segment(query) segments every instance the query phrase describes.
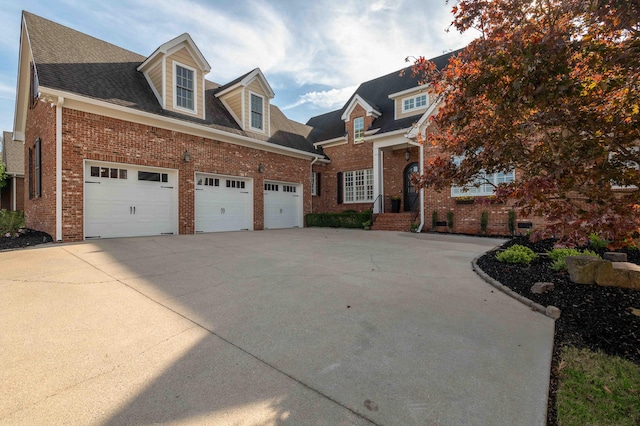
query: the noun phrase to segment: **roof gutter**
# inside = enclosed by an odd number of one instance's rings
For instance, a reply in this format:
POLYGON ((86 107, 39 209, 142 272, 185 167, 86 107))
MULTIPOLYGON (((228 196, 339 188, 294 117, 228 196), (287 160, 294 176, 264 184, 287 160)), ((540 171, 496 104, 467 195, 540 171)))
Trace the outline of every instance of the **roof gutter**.
MULTIPOLYGON (((72 109, 68 102, 72 101, 97 107, 116 111, 127 115, 127 118, 113 117, 120 119, 129 119, 133 116, 158 121, 154 125, 168 130, 172 130, 209 138, 215 137, 221 141, 248 147, 253 148, 261 149, 265 151, 309 159, 317 158, 322 159, 323 155, 312 153, 291 148, 228 132, 170 117, 161 117, 155 114, 137 110, 130 108, 105 102, 72 93, 46 87, 40 86, 41 93, 50 95, 54 97, 63 97, 68 108, 72 109)), ((99 114, 99 112, 89 110, 87 112, 99 114)), ((137 121, 141 124, 148 124, 148 123, 137 121)))

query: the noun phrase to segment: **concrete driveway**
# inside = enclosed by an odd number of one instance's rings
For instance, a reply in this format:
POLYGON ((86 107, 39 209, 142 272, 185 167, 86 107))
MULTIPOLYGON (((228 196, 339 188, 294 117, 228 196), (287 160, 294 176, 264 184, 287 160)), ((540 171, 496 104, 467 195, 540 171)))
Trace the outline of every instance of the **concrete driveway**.
POLYGON ((554 324, 552 320, 535 312, 484 283, 471 269, 470 260, 501 242, 472 237, 311 228, 307 229, 119 239, 57 245, 0 253, 0 424, 148 424, 152 423, 252 425, 290 424, 315 425, 544 425, 554 324))

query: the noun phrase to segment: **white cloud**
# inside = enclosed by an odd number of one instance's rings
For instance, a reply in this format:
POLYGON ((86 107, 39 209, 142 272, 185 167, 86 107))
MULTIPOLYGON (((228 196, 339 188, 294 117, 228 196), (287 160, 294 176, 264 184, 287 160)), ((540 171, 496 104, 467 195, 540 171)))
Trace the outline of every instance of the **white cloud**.
POLYGON ((358 86, 351 86, 340 89, 332 89, 324 91, 316 91, 308 92, 300 96, 294 104, 283 107, 282 109, 285 110, 291 109, 306 104, 310 104, 325 109, 333 110, 342 107, 349 97, 353 94, 357 87, 358 86))

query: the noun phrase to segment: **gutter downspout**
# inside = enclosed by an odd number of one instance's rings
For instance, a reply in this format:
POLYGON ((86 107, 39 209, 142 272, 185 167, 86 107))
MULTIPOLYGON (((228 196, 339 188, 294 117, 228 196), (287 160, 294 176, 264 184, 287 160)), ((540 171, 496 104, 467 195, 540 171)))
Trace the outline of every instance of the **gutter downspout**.
POLYGON ((64 98, 60 96, 58 99, 56 106, 56 183, 56 241, 61 242, 63 237, 62 232, 63 227, 62 224, 62 106, 64 103, 64 98))
MULTIPOLYGON (((424 226, 425 219, 424 204, 424 188, 420 188, 420 223, 418 228, 417 233, 421 232, 424 226)), ((420 144, 420 166, 419 168, 421 177, 424 173, 424 144, 420 144)))

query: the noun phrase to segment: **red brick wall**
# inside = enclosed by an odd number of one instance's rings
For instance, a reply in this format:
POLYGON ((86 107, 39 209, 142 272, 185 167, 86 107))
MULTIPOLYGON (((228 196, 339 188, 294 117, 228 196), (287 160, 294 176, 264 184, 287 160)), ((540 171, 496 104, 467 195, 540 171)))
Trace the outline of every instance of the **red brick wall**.
POLYGON ((346 203, 338 204, 337 191, 338 186, 337 173, 342 172, 369 169, 373 167, 373 159, 372 142, 368 141, 366 135, 363 143, 354 144, 353 131, 353 122, 355 118, 364 117, 364 129, 368 129, 373 120, 373 116, 366 116, 366 112, 360 105, 356 105, 348 121, 345 125, 345 131, 348 131, 348 140, 346 144, 328 148, 324 148, 324 152, 331 160, 331 164, 317 163, 313 166, 313 171, 321 174, 321 195, 313 197, 313 213, 334 212, 349 210, 363 211, 371 208, 371 202, 363 203, 346 203))
POLYGON ((16 179, 16 210, 24 210, 24 195, 25 189, 24 178, 19 177, 17 178, 16 179))
MULTIPOLYGON (((62 169, 63 183, 63 241, 75 241, 83 239, 83 159, 177 169, 179 178, 179 199, 178 228, 180 234, 194 233, 194 171, 254 178, 254 230, 263 229, 263 180, 267 179, 304 184, 304 213, 311 212, 310 187, 310 161, 285 156, 208 139, 64 108, 63 113, 63 165, 62 169), (185 150, 190 151, 191 161, 186 164, 182 159, 185 150), (264 173, 258 173, 258 166, 261 162, 265 167, 264 173)), ((43 182, 51 180, 53 187, 42 193, 46 195, 50 193, 53 197, 49 207, 51 214, 32 208, 28 212, 30 226, 51 233, 55 231, 55 172, 54 163, 47 163, 45 180, 43 168, 43 182)), ((52 152, 43 155, 43 160, 51 155, 55 159, 55 137, 51 139, 52 152)), ((51 135, 55 136, 54 123, 49 123, 51 135)))
MULTIPOLYGON (((56 140, 55 136, 56 132, 56 109, 45 102, 37 102, 33 108, 28 110, 27 115, 25 134, 24 154, 25 162, 24 199, 25 221, 28 228, 39 230, 48 233, 55 239, 56 194, 55 189, 56 140), (29 161, 28 150, 34 148, 36 138, 41 138, 41 196, 30 198, 29 190, 30 186, 29 175, 29 161)), ((33 159, 35 162, 35 151, 33 151, 33 159)))
MULTIPOLYGON (((448 211, 454 211, 453 233, 481 234, 480 218, 483 211, 489 212, 486 235, 509 235, 508 214, 512 204, 494 204, 478 202, 473 204, 457 204, 451 196, 450 190, 445 190, 439 193, 428 188, 425 192, 425 221, 424 230, 432 230, 432 211, 438 211, 439 221, 446 221, 448 211)), ((324 149, 325 153, 331 158, 331 164, 314 164, 314 171, 321 173, 322 184, 320 197, 313 197, 313 213, 344 211, 348 209, 363 210, 370 208, 371 203, 359 204, 337 204, 337 173, 342 172, 369 168, 373 167, 373 151, 372 142, 367 142, 365 137, 365 143, 355 145, 349 140, 348 144, 324 149)), ((402 199, 401 212, 404 208, 404 170, 410 163, 419 162, 419 147, 409 147, 410 158, 408 162, 405 158, 406 147, 383 153, 384 196, 400 195, 402 199)), ((542 226, 545 222, 541 217, 523 218, 516 212, 517 222, 532 222, 534 228, 542 226)), ((439 151, 436 147, 425 146, 425 161, 439 151)), ((446 226, 436 228, 437 231, 450 232, 446 226)), ((516 229, 516 233, 526 233, 527 229, 516 229)), ((389 210, 391 205, 387 201, 385 209, 389 210)), ((353 117, 357 116, 358 109, 355 109, 353 117)))

